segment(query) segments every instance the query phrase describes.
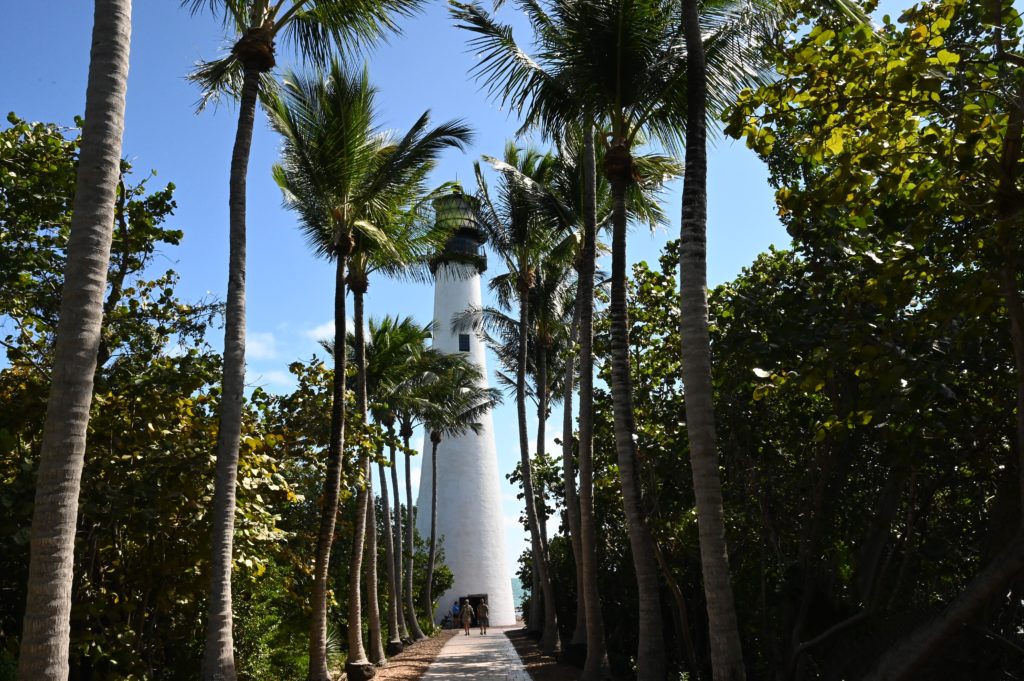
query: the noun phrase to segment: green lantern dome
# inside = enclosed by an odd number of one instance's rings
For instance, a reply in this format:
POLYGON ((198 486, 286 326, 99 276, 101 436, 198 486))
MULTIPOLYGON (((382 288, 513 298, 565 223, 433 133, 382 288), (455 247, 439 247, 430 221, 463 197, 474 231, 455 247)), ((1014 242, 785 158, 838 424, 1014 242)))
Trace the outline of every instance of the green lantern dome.
POLYGON ((464 193, 457 184, 450 193, 434 199, 432 203, 435 213, 435 225, 451 234, 443 249, 431 259, 430 269, 434 274, 440 265, 448 263, 464 263, 474 266, 479 274, 487 269, 487 260, 483 245, 486 241, 486 237, 480 227, 476 213, 479 203, 477 199, 464 193))

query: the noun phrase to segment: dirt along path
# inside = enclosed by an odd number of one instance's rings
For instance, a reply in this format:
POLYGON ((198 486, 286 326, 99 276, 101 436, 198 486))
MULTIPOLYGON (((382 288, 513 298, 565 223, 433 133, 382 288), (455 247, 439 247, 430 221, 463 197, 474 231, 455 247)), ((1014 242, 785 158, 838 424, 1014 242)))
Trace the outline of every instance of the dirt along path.
POLYGON ((399 654, 390 658, 384 667, 379 668, 374 678, 381 681, 416 681, 421 678, 431 663, 451 637, 455 634, 457 630, 443 630, 435 636, 407 647, 399 654))

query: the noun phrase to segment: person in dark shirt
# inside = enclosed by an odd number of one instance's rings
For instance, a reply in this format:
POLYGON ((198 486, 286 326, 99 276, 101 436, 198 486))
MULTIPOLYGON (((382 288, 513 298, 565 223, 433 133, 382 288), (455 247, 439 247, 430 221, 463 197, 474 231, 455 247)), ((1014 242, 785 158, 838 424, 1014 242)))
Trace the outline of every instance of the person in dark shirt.
POLYGON ((477 606, 476 612, 481 635, 486 635, 489 622, 488 621, 489 607, 485 598, 477 606))

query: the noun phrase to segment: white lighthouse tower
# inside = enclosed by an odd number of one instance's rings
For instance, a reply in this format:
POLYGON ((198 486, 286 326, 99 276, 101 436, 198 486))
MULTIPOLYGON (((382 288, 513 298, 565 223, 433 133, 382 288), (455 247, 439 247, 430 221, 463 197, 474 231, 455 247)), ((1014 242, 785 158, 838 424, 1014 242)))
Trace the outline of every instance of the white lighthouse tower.
MULTIPOLYGON (((443 439, 438 446, 438 481, 437 536, 443 538, 445 562, 454 575, 453 587, 440 598, 436 620, 451 608, 452 602, 468 596, 474 602, 486 596, 491 624, 495 626, 514 625, 515 618, 510 575, 506 561, 506 548, 496 450, 491 415, 488 411, 481 419, 478 434, 469 430, 461 436, 443 439)), ((445 247, 434 259, 431 267, 435 280, 433 328, 433 347, 445 353, 465 352, 480 367, 485 385, 487 380, 485 346, 475 333, 452 332, 452 317, 468 309, 481 306, 481 273, 486 270, 486 256, 483 250, 484 236, 478 225, 475 213, 476 201, 456 190, 433 201, 437 220, 446 222, 454 232, 445 247)), ((417 531, 426 538, 430 534, 432 469, 431 442, 425 433, 416 521, 417 531)))

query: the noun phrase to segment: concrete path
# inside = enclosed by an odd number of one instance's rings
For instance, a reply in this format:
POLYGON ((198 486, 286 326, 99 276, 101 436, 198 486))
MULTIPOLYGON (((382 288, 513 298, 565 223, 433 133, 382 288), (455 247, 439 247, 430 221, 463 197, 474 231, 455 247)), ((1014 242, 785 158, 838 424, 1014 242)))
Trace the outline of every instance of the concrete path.
POLYGON ((487 635, 479 635, 479 629, 470 629, 470 636, 466 636, 460 631, 446 643, 423 677, 421 681, 531 681, 522 663, 510 640, 505 636, 503 628, 489 628, 487 635))

